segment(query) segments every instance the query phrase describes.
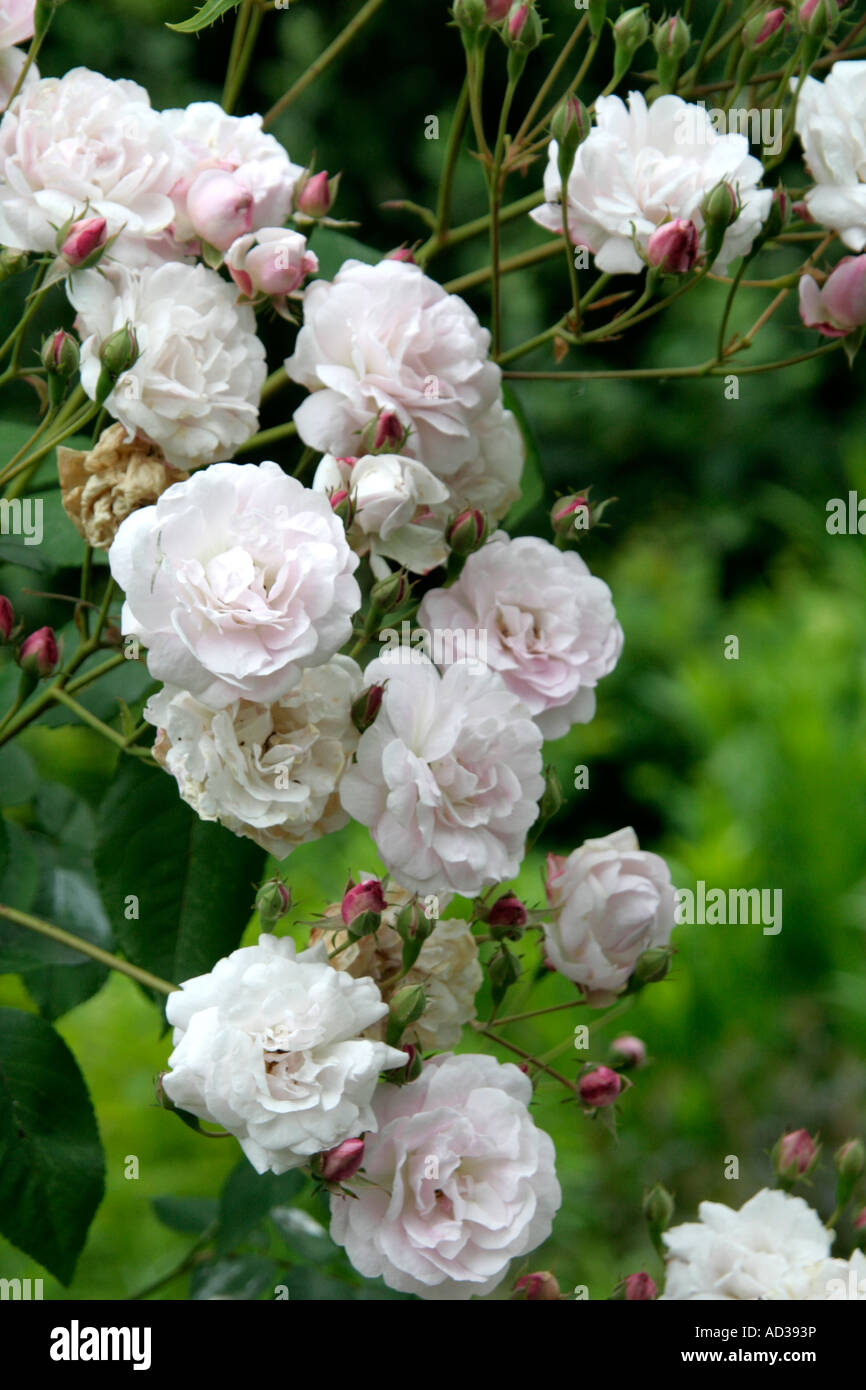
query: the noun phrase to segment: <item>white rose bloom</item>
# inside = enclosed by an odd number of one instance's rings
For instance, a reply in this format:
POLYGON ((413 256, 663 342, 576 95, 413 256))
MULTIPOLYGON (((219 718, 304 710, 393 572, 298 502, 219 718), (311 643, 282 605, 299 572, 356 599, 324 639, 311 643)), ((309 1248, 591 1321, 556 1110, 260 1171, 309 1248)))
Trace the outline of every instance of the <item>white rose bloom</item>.
POLYGON ((665 1291, 660 1298, 667 1301, 760 1300, 771 1296, 771 1292, 791 1280, 800 1280, 812 1267, 828 1258, 833 1234, 825 1229, 817 1213, 800 1197, 777 1190, 762 1189, 737 1211, 720 1203, 704 1202, 699 1205, 699 1221, 681 1225, 664 1232, 663 1239, 669 1251, 665 1291))
POLYGON ((311 447, 343 457, 357 453, 360 432, 383 411, 394 412, 410 433, 403 451, 422 460, 429 470, 444 481, 481 453, 474 427, 500 396, 500 368, 487 360, 490 336, 463 300, 447 293, 415 265, 386 259, 372 266, 353 260, 345 262, 331 283, 319 279, 306 288, 303 299, 304 323, 286 367, 289 377, 312 392, 294 414, 300 437, 311 447))
POLYGON ((349 1185, 356 1196, 331 1196, 331 1234, 360 1273, 371 1278, 381 1275, 388 1287, 429 1300, 460 1301, 489 1293, 505 1278, 510 1260, 530 1253, 548 1238, 562 1196, 555 1172, 555 1151, 550 1137, 536 1127, 527 1107, 532 1097, 532 1083, 515 1067, 488 1056, 443 1054, 427 1061, 418 1080, 402 1087, 382 1086, 373 1100, 378 1132, 366 1137, 363 1179, 349 1185))
MULTIPOLYGON (((423 1014, 403 1032, 402 1044, 415 1044, 423 1051, 439 1051, 457 1046, 466 1023, 475 1017, 475 998, 483 982, 483 973, 478 956, 478 948, 469 923, 462 919, 440 919, 423 944, 415 963, 407 974, 388 987, 382 983, 400 972, 404 942, 393 926, 399 911, 398 906, 389 906, 377 931, 350 943, 345 931, 328 937, 331 949, 341 948, 332 963, 338 969, 347 971, 356 977, 371 976, 388 1000, 396 990, 418 984, 424 989, 427 1003, 423 1014)), ((394 903, 396 895, 409 902, 410 895, 391 883, 386 892, 388 903, 394 903)), ((384 1038, 385 1024, 380 1022, 367 1034, 384 1038)))
POLYGON ((417 460, 393 454, 366 455, 355 459, 338 459, 327 453, 318 465, 312 484, 314 490, 330 495, 347 490, 356 509, 348 534, 349 542, 358 554, 381 555, 421 575, 445 562, 449 551, 443 534, 444 520, 433 511, 449 498, 449 489, 417 460))
MULTIPOLYGON (((597 268, 608 273, 640 273, 645 266, 633 242, 643 250, 651 233, 663 222, 676 217, 692 221, 700 231, 704 225, 700 207, 707 194, 722 180, 738 191, 741 207, 737 220, 728 228, 714 268, 722 273, 735 258, 747 253, 769 212, 773 192, 756 187, 764 172, 760 161, 750 155, 748 138, 740 133, 718 134, 706 109, 670 94, 658 97, 649 108, 642 94, 631 92, 627 105, 617 96, 600 97, 596 103, 596 124, 578 149, 567 184, 569 234, 572 241, 592 250, 597 268)), ((557 167, 557 143, 551 140, 544 184, 546 202, 530 214, 537 223, 556 234, 562 234, 561 183, 557 167)))
POLYGON ((648 949, 668 946, 675 921, 675 892, 666 863, 657 855, 641 850, 633 828, 627 827, 606 836, 588 840, 567 857, 548 854, 546 870, 546 895, 553 914, 544 928, 546 953, 556 969, 582 987, 589 1001, 599 1006, 609 1002, 626 986, 639 956, 648 949))
POLYGON ((520 483, 525 453, 522 437, 513 413, 505 409, 500 401, 496 401, 474 426, 474 436, 480 452, 448 477, 451 496, 451 513, 468 506, 482 509, 493 522, 501 520, 512 505, 521 495, 520 483))
POLYGON ((221 711, 211 711, 187 692, 168 686, 149 700, 143 716, 160 730, 154 751, 158 759, 176 779, 181 795, 203 820, 217 820, 234 833, 252 839, 280 860, 297 846, 339 829, 349 820, 339 801, 338 784, 358 742, 358 734, 351 720, 351 704, 362 688, 361 671, 347 656, 336 656, 327 664, 304 671, 297 686, 268 706, 238 700, 221 711))
POLYGON ((275 701, 297 683, 304 668, 326 663, 351 636, 351 617, 361 604, 360 590, 353 574, 359 561, 347 545, 343 528, 324 497, 309 490, 270 461, 257 465, 216 464, 167 489, 153 506, 137 510, 121 524, 108 555, 112 574, 125 593, 123 632, 138 637, 148 648, 148 668, 155 679, 187 690, 214 709, 242 699, 264 704, 275 701))
POLYGON ((134 271, 121 266, 77 272, 69 280, 67 293, 78 314, 76 322, 81 338, 81 382, 90 399, 95 399, 101 369, 99 351, 106 338, 130 321, 139 346, 138 360, 118 380, 104 405, 126 428, 130 438, 139 432, 159 446, 170 464, 189 470, 231 453, 257 430, 260 393, 266 375, 265 350, 255 331, 255 315, 250 305, 237 302, 237 290, 205 266, 169 262, 134 271))
POLYGON ((61 78, 49 77, 28 84, 0 123, 0 244, 31 251, 54 251, 59 227, 74 217, 101 216, 106 219, 108 235, 120 234, 110 250, 113 257, 140 263, 148 258, 147 239, 158 237, 174 220, 174 206, 168 194, 179 172, 174 144, 150 106, 148 93, 132 80, 113 81, 86 68, 75 68, 61 78))
POLYGON ((836 231, 847 246, 858 253, 866 249, 866 61, 840 61, 835 63, 822 83, 810 75, 804 83, 797 103, 796 128, 804 150, 805 160, 816 186, 806 193, 805 200, 810 213, 817 221, 836 231))
POLYGON ((418 611, 418 625, 432 632, 439 630, 485 631, 487 664, 501 674, 508 688, 521 698, 547 739, 563 737, 574 723, 586 723, 595 715, 595 683, 612 670, 622 649, 623 636, 606 583, 592 576, 583 560, 573 551, 565 552, 537 537, 510 538, 500 534, 469 556, 457 581, 449 587, 429 590, 418 611))
POLYGON ((827 1258, 813 1265, 787 1272, 780 1281, 764 1294, 762 1298, 773 1301, 866 1301, 866 1255, 860 1250, 855 1250, 850 1260, 839 1258, 827 1258))
POLYGON ((405 887, 420 894, 449 889, 471 897, 486 886, 514 877, 520 868, 526 834, 536 818, 543 787, 540 732, 517 697, 507 690, 499 675, 471 661, 458 660, 442 673, 421 653, 403 648, 372 662, 365 672, 365 684, 387 682, 376 722, 361 736, 354 765, 344 774, 340 791, 345 810, 362 824, 368 826, 384 864, 405 887))
POLYGON ((194 102, 185 108, 164 110, 160 115, 164 128, 176 145, 180 162, 179 178, 172 191, 176 208, 175 235, 181 243, 196 236, 186 210, 188 193, 199 174, 215 169, 231 172, 252 197, 247 233, 265 227, 281 227, 292 210, 295 188, 304 171, 302 167, 293 163, 278 139, 262 130, 262 117, 257 114, 240 117, 227 114, 216 102, 194 102))
POLYGON ((256 946, 241 948, 217 963, 211 972, 186 981, 166 1001, 166 1017, 174 1029, 174 1046, 163 1081, 164 1092, 179 1107, 234 1134, 255 1171, 281 1173, 306 1163, 311 1157, 378 1125, 371 1103, 380 1071, 406 1065, 405 1053, 359 1035, 388 1011, 374 982, 333 971, 323 945, 298 953, 293 940, 262 934, 256 946))

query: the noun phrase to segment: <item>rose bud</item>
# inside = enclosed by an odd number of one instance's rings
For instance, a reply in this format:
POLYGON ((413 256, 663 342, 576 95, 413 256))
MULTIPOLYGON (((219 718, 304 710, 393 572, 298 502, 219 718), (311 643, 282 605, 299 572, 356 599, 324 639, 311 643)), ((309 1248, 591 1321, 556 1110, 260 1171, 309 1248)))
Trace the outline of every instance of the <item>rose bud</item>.
POLYGON ((234 241, 251 230, 253 194, 233 173, 219 169, 206 169, 195 178, 187 196, 187 213, 195 233, 200 239, 221 251, 227 251, 234 241))
POLYGON ((424 990, 421 985, 407 985, 397 991, 390 1002, 386 1033, 386 1041, 389 1046, 397 1047, 405 1029, 419 1018, 426 1008, 427 1000, 424 990))
POLYGON ((649 23, 644 6, 624 10, 613 25, 615 46, 614 73, 613 83, 618 83, 624 75, 637 51, 646 41, 649 36, 649 23))
POLYGON ((351 1138, 343 1141, 338 1145, 320 1155, 319 1166, 320 1174, 324 1181, 337 1184, 349 1181, 358 1171, 363 1163, 365 1144, 363 1138, 351 1138))
POLYGON ((520 928, 525 926, 528 920, 528 912, 522 901, 513 893, 506 893, 499 897, 490 908, 486 923, 492 927, 520 928))
POLYGON ((341 901, 341 916, 344 923, 348 926, 363 914, 370 913, 379 916, 385 910, 386 902, 382 883, 377 879, 370 879, 354 884, 350 881, 341 901))
POLYGON ((225 264, 236 285, 248 299, 262 294, 275 298, 282 298, 298 289, 306 277, 318 270, 318 259, 307 247, 306 238, 298 232, 281 228, 263 228, 256 232, 243 236, 232 242, 225 256, 225 264))
POLYGON ((571 97, 562 103, 557 109, 551 122, 551 133, 558 145, 558 169, 561 181, 566 180, 571 171, 577 149, 590 133, 591 120, 586 108, 579 98, 571 97))
POLYGON ((737 193, 731 185, 725 182, 720 182, 710 192, 705 199, 701 209, 705 226, 705 248, 707 263, 711 265, 719 254, 726 232, 739 215, 740 207, 737 193))
POLYGON ((646 984, 658 982, 665 978, 669 971, 674 952, 673 948, 667 947, 655 947, 642 952, 638 958, 626 992, 633 992, 646 984))
POLYGON ((395 411, 384 411, 374 420, 370 421, 362 433, 363 453, 368 454, 382 452, 399 452, 408 437, 408 431, 395 411))
POLYGON ((78 370, 80 355, 78 341, 65 330, 59 329, 44 340, 40 353, 42 364, 48 373, 66 379, 73 375, 78 370))
POLYGON ((355 504, 349 491, 345 488, 337 488, 329 494, 329 498, 333 512, 343 523, 344 527, 348 530, 352 523, 355 513, 355 504))
POLYGON ((412 250, 408 247, 402 246, 390 252, 385 258, 401 262, 413 264, 417 264, 412 250))
POLYGON ((772 1156, 775 1170, 783 1184, 792 1184, 809 1174, 815 1166, 818 1160, 820 1148, 805 1129, 799 1129, 782 1135, 774 1148, 772 1156))
POLYGON ((631 1035, 624 1035, 613 1040, 610 1046, 611 1059, 622 1069, 638 1068, 645 1064, 647 1056, 646 1046, 641 1039, 631 1035))
POLYGON ((280 878, 275 877, 262 884, 256 896, 255 906, 264 925, 273 925, 288 913, 292 905, 292 896, 290 891, 280 878))
POLYGON ((318 219, 326 216, 333 204, 337 188, 337 179, 330 181, 327 171, 323 170, 317 174, 311 175, 304 183, 297 200, 296 211, 309 218, 318 219))
POLYGON ((411 585, 406 571, 401 569, 378 581, 371 587, 370 597, 374 605, 382 612, 389 612, 397 609, 405 603, 411 591, 411 585))
POLYGON ((511 0, 484 0, 486 20, 488 24, 494 25, 500 23, 507 15, 511 4, 511 0))
POLYGON ((388 1079, 397 1078, 403 1083, 408 1083, 415 1080, 420 1076, 423 1065, 423 1059, 420 1051, 414 1044, 405 1044, 402 1049, 407 1057, 407 1062, 405 1067, 402 1071, 389 1073, 388 1079))
POLYGON ((458 556, 467 556, 479 548, 487 538, 489 527, 488 518, 484 512, 476 508, 466 508, 450 521, 446 536, 447 543, 458 556))
POLYGON ((866 1232, 866 1207, 862 1207, 853 1220, 853 1226, 856 1231, 861 1232, 866 1232))
POLYGON ((858 1139, 848 1141, 837 1150, 834 1156, 835 1167, 839 1176, 853 1183, 862 1174, 866 1160, 866 1154, 863 1143, 858 1139))
POLYGON ((558 1283, 551 1271, 537 1271, 520 1277, 515 1284, 512 1296, 512 1300, 521 1298, 525 1301, 544 1301, 559 1300, 561 1296, 558 1283))
POLYGON ((866 323, 866 254, 855 257, 844 257, 837 264, 820 289, 812 275, 802 275, 799 282, 799 305, 801 318, 806 326, 816 328, 822 335, 832 338, 842 337, 866 323))
POLYGON ((0 595, 0 637, 4 641, 8 641, 14 624, 14 611, 11 603, 6 596, 0 595))
POLYGON ((798 20, 800 28, 811 38, 821 38, 833 32, 839 20, 839 6, 836 0, 804 0, 798 11, 798 20))
POLYGON ((750 52, 765 54, 770 52, 781 38, 787 23, 786 11, 781 6, 755 16, 743 26, 741 40, 745 48, 750 52))
POLYGON ((107 223, 104 217, 95 216, 72 223, 59 249, 60 253, 69 264, 76 268, 94 264, 96 259, 95 253, 104 247, 107 237, 107 223))
POLYGON ((51 627, 45 626, 30 634, 21 645, 18 655, 18 665, 27 673, 41 679, 50 676, 57 666, 59 653, 55 635, 51 627))
POLYGON ((639 1271, 623 1278, 617 1286, 612 1296, 615 1299, 622 1299, 628 1301, 648 1301, 655 1300, 659 1294, 656 1284, 649 1274, 643 1271, 639 1271))
POLYGON ((653 44, 660 57, 674 58, 678 59, 684 56, 690 46, 691 40, 689 27, 680 15, 674 15, 668 19, 660 21, 653 30, 653 44))
POLYGON ((132 368, 140 355, 136 333, 132 324, 128 320, 124 326, 109 335, 104 341, 99 351, 99 360, 102 368, 97 382, 95 399, 96 405, 102 405, 113 389, 119 377, 132 368))
POLYGON ((29 253, 11 248, 1 248, 0 253, 0 282, 12 277, 24 271, 29 263, 29 253))
POLYGON ((690 220, 675 218, 656 228, 648 238, 646 252, 649 264, 666 274, 682 274, 691 270, 697 261, 699 235, 695 224, 690 220))
POLYGON ((605 1066, 601 1065, 587 1072, 579 1079, 578 1090, 582 1103, 588 1108, 603 1108, 614 1104, 624 1087, 629 1084, 620 1074, 605 1066))
POLYGON ((673 1195, 658 1181, 644 1198, 642 1206, 643 1213, 651 1232, 657 1235, 666 1230, 670 1223, 674 1209, 673 1195))
POLYGON ((526 3, 514 3, 509 12, 506 30, 507 40, 511 48, 525 54, 536 48, 542 39, 542 23, 534 7, 526 3))
POLYGON ((361 733, 365 732, 373 723, 381 705, 384 692, 384 685, 373 685, 362 691, 352 704, 351 709, 351 718, 356 729, 361 733))

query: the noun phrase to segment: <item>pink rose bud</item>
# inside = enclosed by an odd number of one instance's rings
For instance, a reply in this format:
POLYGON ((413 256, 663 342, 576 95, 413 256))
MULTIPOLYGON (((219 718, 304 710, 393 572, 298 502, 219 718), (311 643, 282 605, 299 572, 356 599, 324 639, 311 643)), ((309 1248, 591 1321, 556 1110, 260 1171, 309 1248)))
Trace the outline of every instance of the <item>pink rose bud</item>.
POLYGON ((622 1282, 624 1297, 626 1301, 648 1301, 656 1299, 658 1292, 656 1284, 648 1273, 641 1271, 627 1276, 622 1282))
POLYGON ((22 644, 18 654, 18 663, 24 671, 39 678, 44 678, 52 674, 58 663, 58 648, 54 632, 50 627, 45 626, 30 634, 22 644))
POLYGON ((402 446, 406 438, 407 431, 396 413, 392 411, 383 411, 373 424, 370 446, 371 452, 384 451, 396 451, 402 446))
POLYGON ((513 40, 518 38, 527 22, 529 11, 529 5, 524 3, 513 6, 508 23, 508 29, 509 37, 513 40))
POLYGON ((511 0, 484 0, 487 23, 494 25, 500 23, 508 13, 511 4, 511 0))
POLYGON ((0 595, 0 637, 5 641, 9 639, 14 623, 14 611, 10 601, 7 597, 0 595))
POLYGON ((344 1141, 332 1149, 321 1154, 321 1176, 326 1182, 341 1183, 349 1181, 358 1171, 363 1164, 365 1144, 363 1138, 351 1138, 344 1141))
POLYGON ((866 1207, 862 1207, 853 1220, 854 1229, 858 1231, 866 1231, 866 1207))
POLYGON ((632 1035, 624 1035, 613 1040, 610 1047, 611 1057, 617 1065, 623 1068, 636 1068, 641 1066, 646 1062, 647 1054, 646 1046, 642 1040, 632 1035))
POLYGON ((225 255, 225 263, 233 280, 244 295, 249 298, 262 294, 275 298, 281 298, 297 290, 307 276, 318 270, 318 258, 308 250, 306 238, 298 232, 280 228, 264 228, 234 240, 225 255))
POLYGON ((513 893, 508 893, 499 897, 491 907, 487 921, 491 927, 524 927, 528 920, 527 909, 521 900, 513 893))
POLYGON ((578 1088, 581 1101, 588 1108, 602 1108, 613 1105, 626 1083, 625 1079, 612 1069, 602 1065, 586 1073, 579 1079, 578 1088))
POLYGON ((411 249, 404 246, 395 249, 386 256, 385 259, 391 259, 400 262, 413 264, 417 263, 411 249))
POLYGON ((773 1156, 775 1170, 781 1179, 791 1182, 807 1175, 817 1162, 819 1147, 805 1129, 799 1129, 782 1135, 774 1149, 773 1156))
POLYGON ((355 513, 355 504, 349 491, 345 488, 338 488, 328 495, 333 512, 343 523, 346 530, 351 526, 355 513))
POLYGON ((554 1275, 549 1271, 537 1271, 520 1277, 515 1284, 513 1294, 514 1298, 522 1297, 526 1301, 548 1301, 560 1299, 560 1288, 554 1275))
POLYGON ((679 218, 675 218, 655 229, 648 239, 646 251, 649 264, 668 274, 682 274, 692 269, 696 262, 698 254, 698 230, 692 221, 679 218))
POLYGON ((787 22, 786 12, 781 6, 768 11, 762 16, 757 16, 744 26, 743 33, 743 42, 745 47, 753 52, 757 52, 766 46, 769 42, 787 22))
POLYGON ((348 887, 341 902, 341 917, 347 926, 364 913, 382 914, 386 906, 384 892, 381 882, 375 878, 348 887))
POLYGON ((485 513, 477 508, 466 508, 455 516, 449 525, 446 535, 446 539, 451 549, 459 556, 466 556, 477 550, 486 540, 489 529, 489 522, 485 513))
POLYGON ((306 180, 297 201, 297 210, 307 216, 313 218, 320 218, 326 216, 332 206, 333 196, 327 171, 322 171, 306 180))
POLYGON ((88 261, 93 254, 104 245, 107 237, 107 226, 105 217, 94 216, 73 223, 68 232, 60 248, 60 252, 70 265, 77 267, 88 261))
POLYGON ((80 352, 77 340, 65 330, 59 328, 43 343, 40 354, 42 363, 48 373, 65 380, 79 370, 80 352))
POLYGON ((234 241, 251 230, 253 202, 252 192, 230 172, 218 169, 207 169, 198 175, 190 188, 187 199, 187 212, 195 233, 200 239, 222 251, 227 251, 234 241))
POLYGON ((351 715, 354 726, 362 733, 372 725, 381 706, 384 690, 384 685, 374 685, 364 689, 351 705, 351 715))
POLYGON ((799 303, 801 319, 807 326, 816 328, 822 335, 833 338, 842 337, 866 323, 866 254, 855 257, 845 257, 839 261, 820 289, 812 275, 803 275, 799 282, 799 303))
POLYGON ((422 1053, 414 1044, 406 1044, 401 1049, 406 1054, 407 1060, 405 1068, 399 1073, 390 1072, 389 1076, 399 1075, 402 1080, 407 1083, 416 1080, 420 1076, 423 1065, 422 1053))

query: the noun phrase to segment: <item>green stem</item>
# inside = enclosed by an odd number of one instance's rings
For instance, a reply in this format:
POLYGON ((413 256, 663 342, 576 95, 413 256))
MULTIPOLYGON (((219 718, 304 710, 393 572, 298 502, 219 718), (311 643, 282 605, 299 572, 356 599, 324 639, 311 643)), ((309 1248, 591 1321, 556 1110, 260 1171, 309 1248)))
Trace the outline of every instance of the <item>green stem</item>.
MULTIPOLYGON (((490 213, 464 224, 449 233, 447 244, 448 249, 474 237, 488 232, 490 223, 490 213)), ((500 209, 499 216, 500 226, 524 214, 545 201, 543 191, 538 191, 500 209)), ((428 259, 444 248, 435 245, 435 237, 431 237, 417 252, 416 259, 428 259)))
MULTIPOLYGON (((500 271, 502 275, 508 274, 560 255, 561 249, 558 241, 552 241, 500 262, 500 271)), ((491 265, 475 271, 471 272, 444 283, 443 287, 447 292, 461 294, 466 290, 473 288, 486 282, 491 276, 491 265)))
POLYGON ((176 991, 179 987, 108 952, 86 940, 31 914, 0 904, 0 915, 13 923, 53 940, 135 980, 142 985, 167 995, 176 991))
MULTIPOLYGON (((574 381, 684 378, 726 375, 732 371, 731 362, 720 365, 713 357, 707 362, 691 367, 650 368, 627 370, 525 372, 521 371, 510 371, 503 374, 508 379, 533 380, 567 380, 574 381)), ((838 339, 814 350, 774 362, 744 366, 738 364, 734 370, 736 375, 761 373, 782 369, 822 356, 839 348, 844 340, 838 339)))
POLYGON ((573 1096, 576 1092, 575 1083, 571 1081, 561 1073, 553 1069, 529 1052, 510 1042, 491 1030, 485 1024, 473 1023, 475 1030, 496 1044, 508 1050, 529 1062, 567 1088, 573 1096))
POLYGON ((528 110, 517 132, 514 141, 515 146, 521 143, 528 128, 532 127, 532 123, 548 92, 552 87, 588 22, 588 12, 585 12, 580 19, 566 42, 528 110))
POLYGON ((449 230, 453 184, 469 112, 469 86, 467 77, 464 81, 451 124, 437 201, 435 230, 433 238, 427 243, 432 247, 428 255, 442 248, 449 239, 449 230))
POLYGON ((238 452, 242 452, 249 449, 256 449, 281 439, 294 436, 297 432, 297 428, 293 420, 260 432, 249 438, 238 452))
POLYGON ((719 362, 723 361, 726 330, 735 297, 748 262, 743 258, 731 282, 724 308, 718 334, 716 358, 719 362))
POLYGON ((282 97, 272 106, 263 119, 263 127, 266 128, 293 103, 320 74, 334 61, 360 30, 385 2, 385 0, 367 0, 367 2, 331 44, 307 69, 304 73, 282 97))
POLYGON ((39 268, 30 294, 22 316, 10 334, 0 347, 0 361, 18 343, 26 328, 39 308, 49 289, 40 290, 40 285, 46 273, 47 266, 44 262, 39 268))
POLYGON ((52 699, 64 705, 83 722, 128 754, 151 760, 152 755, 149 749, 130 745, 122 734, 105 723, 68 694, 63 687, 55 687, 52 694, 52 699))

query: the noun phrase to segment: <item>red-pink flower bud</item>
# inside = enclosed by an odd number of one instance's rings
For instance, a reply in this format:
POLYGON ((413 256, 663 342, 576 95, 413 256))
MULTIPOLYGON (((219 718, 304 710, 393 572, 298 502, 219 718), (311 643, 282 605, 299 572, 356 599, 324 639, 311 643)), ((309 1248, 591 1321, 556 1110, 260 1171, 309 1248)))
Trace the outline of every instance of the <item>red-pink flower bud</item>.
POLYGON ((358 1171, 363 1164, 365 1144, 363 1138, 349 1138, 332 1149, 324 1152, 321 1156, 320 1169, 322 1178, 327 1182, 340 1183, 349 1181, 358 1171))
POLYGON ((404 246, 395 249, 388 254, 384 259, 391 259, 400 262, 413 264, 417 264, 413 252, 410 248, 404 246))
POLYGON ((304 184, 297 201, 297 210, 309 218, 323 218, 330 210, 333 200, 333 196, 327 171, 323 171, 310 176, 304 184))
POLYGON ((14 611, 10 601, 6 596, 0 595, 0 637, 5 641, 9 639, 14 623, 14 611))
POLYGON ((489 528, 489 522, 484 512, 477 508, 466 508, 453 518, 449 525, 446 538, 451 549, 459 556, 466 556, 478 549, 486 540, 489 528))
POLYGON ((356 728, 362 733, 372 725, 381 706, 385 686, 380 684, 368 687, 356 698, 351 707, 351 717, 356 728))
POLYGON ((743 42, 745 47, 752 52, 758 52, 778 33, 779 29, 787 23, 786 11, 781 6, 768 11, 762 16, 757 16, 744 27, 743 34, 743 42))
POLYGON ((613 1040, 610 1047, 611 1057, 618 1066, 625 1068, 636 1068, 641 1066, 646 1062, 647 1054, 646 1046, 642 1040, 632 1035, 623 1035, 613 1040))
POLYGON ((508 13, 512 0, 484 0, 487 23, 492 24, 497 24, 501 22, 508 13))
POLYGON ((850 332, 866 323, 866 254, 855 257, 844 257, 837 264, 820 289, 812 275, 802 275, 799 284, 799 303, 801 319, 807 326, 816 328, 822 335, 833 338, 846 336, 850 332))
POLYGON ((853 1220, 854 1229, 858 1231, 866 1231, 866 1207, 862 1207, 853 1220))
POLYGON ((790 1182, 807 1175, 817 1162, 819 1147, 805 1129, 799 1129, 782 1135, 773 1152, 774 1165, 777 1173, 781 1178, 790 1182))
POLYGON ((696 226, 692 221, 679 218, 675 218, 657 227, 647 241, 646 254, 650 265, 670 274, 682 274, 692 269, 697 259, 699 235, 696 226))
POLYGON ((69 264, 75 267, 81 266, 85 262, 100 248, 104 245, 107 238, 107 225, 105 217, 95 216, 73 223, 68 232, 60 248, 61 253, 69 264))
POLYGON ((514 1297, 521 1297, 526 1301, 544 1301, 559 1300, 561 1295, 558 1282, 552 1272, 547 1270, 535 1272, 525 1275, 518 1279, 514 1286, 514 1297))
POLYGON ((627 1276, 622 1282, 623 1294, 626 1301, 648 1301, 656 1299, 658 1292, 656 1284, 648 1273, 641 1271, 627 1276))
POLYGON ((396 413, 391 411, 386 411, 381 413, 375 423, 371 446, 373 451, 391 450, 401 447, 405 440, 406 430, 396 413))
POLYGON ((625 1079, 607 1066, 601 1065, 586 1073, 579 1079, 578 1088, 581 1101, 588 1108, 600 1108, 613 1105, 626 1083, 625 1079))
POLYGON ((23 670, 40 678, 44 678, 52 674, 57 665, 59 653, 55 634, 50 627, 44 626, 28 636, 22 644, 18 654, 18 662, 23 670))
POLYGON ((515 40, 519 38, 528 20, 530 6, 526 3, 514 5, 511 9, 511 12, 508 23, 508 34, 511 39, 515 40))
POLYGON ((498 898, 490 909, 487 921, 491 927, 524 927, 528 920, 527 909, 521 900, 513 893, 506 893, 498 898))
POLYGON ((343 897, 341 904, 341 917, 347 926, 364 913, 382 914, 386 906, 383 886, 378 879, 370 879, 357 884, 350 884, 343 897))

